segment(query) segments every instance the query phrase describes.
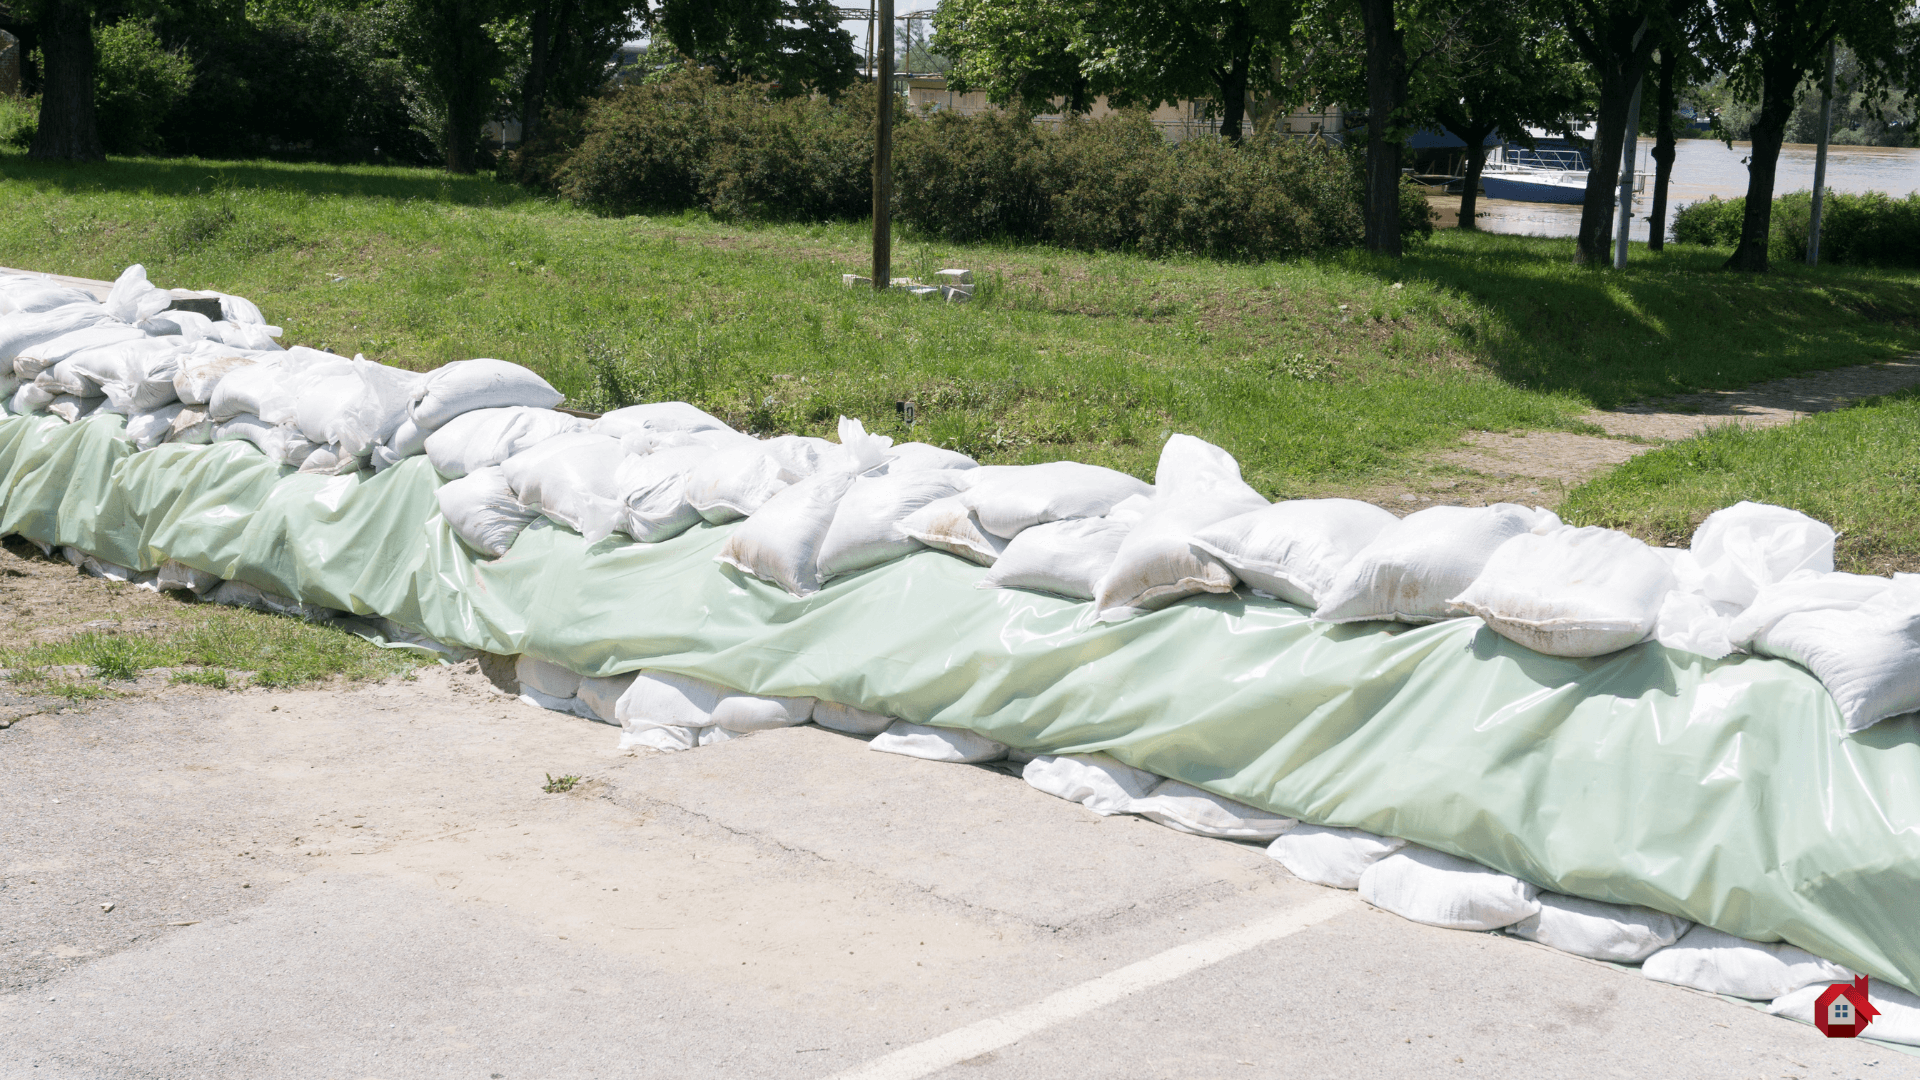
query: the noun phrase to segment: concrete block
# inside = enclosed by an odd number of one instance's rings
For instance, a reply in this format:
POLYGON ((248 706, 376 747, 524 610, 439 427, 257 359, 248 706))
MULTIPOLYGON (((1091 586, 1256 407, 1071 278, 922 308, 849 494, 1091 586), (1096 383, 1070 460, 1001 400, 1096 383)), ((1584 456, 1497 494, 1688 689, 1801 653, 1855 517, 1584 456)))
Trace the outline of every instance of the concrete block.
POLYGON ((942 285, 941 289, 946 301, 950 303, 961 303, 970 302, 973 296, 972 286, 968 285, 942 285))
POLYGON ((869 277, 848 273, 842 275, 843 286, 850 288, 865 287, 871 287, 873 280, 869 277))
POLYGON ((909 285, 906 290, 912 295, 921 298, 927 298, 938 297, 942 295, 941 287, 922 285, 909 285))
POLYGON ((965 285, 971 286, 974 282, 970 270, 962 269, 943 269, 936 272, 935 276, 939 284, 952 286, 965 285))

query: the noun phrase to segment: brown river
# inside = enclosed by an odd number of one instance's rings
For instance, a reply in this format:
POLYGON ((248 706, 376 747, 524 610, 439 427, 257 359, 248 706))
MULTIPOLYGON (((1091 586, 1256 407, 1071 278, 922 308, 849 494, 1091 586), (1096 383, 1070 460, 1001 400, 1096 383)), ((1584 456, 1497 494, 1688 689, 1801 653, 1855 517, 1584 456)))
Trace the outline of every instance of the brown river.
MULTIPOLYGON (((1745 196, 1748 179, 1746 164, 1751 145, 1738 141, 1731 146, 1715 140, 1679 140, 1669 195, 1669 211, 1715 194, 1723 198, 1745 196)), ((1898 197, 1920 189, 1920 149, 1848 146, 1830 147, 1826 179, 1829 190, 1852 193, 1879 191, 1898 197)), ((1480 199, 1479 227, 1487 232, 1558 236, 1576 235, 1581 209, 1578 205, 1533 203, 1480 199)), ((1782 149, 1775 187, 1776 195, 1812 189, 1816 146, 1790 143, 1782 149)), ((1646 241, 1651 203, 1651 139, 1641 139, 1636 169, 1642 178, 1634 204, 1633 240, 1646 241)), ((1439 216, 1436 225, 1449 228, 1457 224, 1458 198, 1437 196, 1429 199, 1439 216)))

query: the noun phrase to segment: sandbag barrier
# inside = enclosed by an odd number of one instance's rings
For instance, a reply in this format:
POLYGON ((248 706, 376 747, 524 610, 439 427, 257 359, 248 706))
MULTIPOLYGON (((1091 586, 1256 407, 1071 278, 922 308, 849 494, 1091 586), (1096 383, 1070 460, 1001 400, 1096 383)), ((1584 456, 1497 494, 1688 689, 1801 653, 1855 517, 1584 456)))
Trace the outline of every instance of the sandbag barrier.
MULTIPOLYGON (((1911 580, 1831 575, 1831 530, 1778 508, 1742 506, 1715 516, 1685 552, 1661 552, 1524 507, 1436 508, 1402 519, 1340 499, 1266 505, 1223 451, 1180 435, 1169 441, 1153 485, 1079 463, 992 469, 922 443, 898 448, 846 421, 839 440, 751 438, 682 403, 635 406, 589 423, 550 410, 559 397, 523 367, 473 360, 422 376, 301 349, 192 366, 190 394, 256 410, 183 428, 254 418, 208 445, 166 437, 144 452, 128 437, 155 408, 0 421, 1 529, 134 573, 233 589, 522 660, 526 689, 536 702, 619 722, 628 745, 688 747, 807 720, 874 736, 877 748, 959 762, 1030 753, 1029 781, 1102 812, 1129 812, 1204 835, 1263 841, 1300 877, 1359 888, 1370 902, 1426 922, 1513 932, 1586 955, 1643 959, 1659 978, 1796 1005, 1800 978, 1833 974, 1807 952, 1912 988, 1920 968, 1914 923, 1916 737, 1912 717, 1869 726, 1903 698, 1900 607, 1911 580), (1881 661, 1817 681, 1798 665, 1761 656, 1795 618, 1815 644, 1865 624, 1882 638, 1881 661), (1723 944, 1711 928, 1770 945, 1723 944)), ((16 333, 16 313, 0 315, 0 352, 16 333)))

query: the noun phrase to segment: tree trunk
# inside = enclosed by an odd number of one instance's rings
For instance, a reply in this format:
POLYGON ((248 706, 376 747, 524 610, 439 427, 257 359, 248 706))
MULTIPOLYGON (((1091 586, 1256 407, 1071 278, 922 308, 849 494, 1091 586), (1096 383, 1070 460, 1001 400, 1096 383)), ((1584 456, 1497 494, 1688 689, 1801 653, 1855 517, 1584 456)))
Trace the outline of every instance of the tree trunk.
POLYGON ((1248 90, 1252 45, 1252 33, 1246 8, 1243 3, 1237 7, 1233 25, 1233 55, 1229 66, 1219 80, 1223 109, 1221 135, 1236 144, 1241 141, 1248 90))
POLYGON ((1739 244, 1725 266, 1731 269, 1765 274, 1769 269, 1768 253, 1773 195, 1779 154, 1786 126, 1792 115, 1799 71, 1788 63, 1774 63, 1763 66, 1761 106, 1750 134, 1749 182, 1739 244))
POLYGON ((1666 226, 1668 191, 1675 154, 1676 137, 1673 125, 1673 118, 1677 103, 1676 79, 1679 57, 1670 44, 1663 48, 1658 80, 1656 140, 1652 154, 1656 167, 1649 227, 1649 250, 1656 252, 1663 251, 1666 226))
POLYGON ((1402 249, 1399 209, 1400 161, 1401 147, 1399 139, 1390 137, 1390 128, 1407 96, 1407 65, 1403 34, 1395 21, 1394 0, 1359 0, 1365 41, 1368 94, 1368 140, 1365 167, 1365 245, 1370 252, 1400 256, 1402 249))
POLYGON ((478 154, 477 140, 481 124, 479 110, 475 108, 473 95, 465 92, 457 92, 448 96, 445 141, 446 168, 450 173, 471 174, 476 171, 478 154))
POLYGON ((1596 130, 1575 250, 1575 265, 1611 265, 1613 229, 1622 152, 1622 143, 1626 134, 1633 91, 1639 80, 1644 77, 1644 57, 1637 52, 1602 65, 1596 130))
POLYGON ((1477 136, 1469 135, 1457 227, 1464 230, 1477 230, 1477 201, 1479 184, 1488 151, 1485 142, 1492 129, 1478 131, 1477 136))
POLYGON ((45 5, 39 24, 40 44, 43 56, 42 95, 37 131, 28 154, 31 159, 83 162, 103 160, 105 156, 97 128, 95 109, 95 55, 91 29, 91 11, 83 0, 53 0, 45 5))
POLYGON ((541 1, 534 6, 530 23, 530 49, 528 69, 524 77, 521 107, 521 145, 525 147, 531 144, 539 128, 543 111, 547 72, 554 50, 552 42, 555 35, 554 18, 551 4, 541 1))

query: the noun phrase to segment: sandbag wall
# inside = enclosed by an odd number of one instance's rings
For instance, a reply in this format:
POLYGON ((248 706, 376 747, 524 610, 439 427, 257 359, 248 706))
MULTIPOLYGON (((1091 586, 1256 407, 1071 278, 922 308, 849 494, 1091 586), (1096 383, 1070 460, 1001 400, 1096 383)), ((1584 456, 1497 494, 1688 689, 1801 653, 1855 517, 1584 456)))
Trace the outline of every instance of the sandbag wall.
POLYGON ((1758 940, 1780 939, 1913 986, 1916 929, 1889 898, 1914 885, 1914 721, 1903 718, 1846 739, 1903 702, 1900 663, 1811 677, 1801 666, 1761 657, 1784 624, 1816 643, 1864 626, 1898 655, 1906 580, 1831 576, 1831 531, 1777 508, 1737 507, 1708 525, 1688 552, 1655 552, 1620 534, 1563 528, 1549 513, 1517 507, 1437 508, 1405 519, 1343 500, 1266 505, 1223 451, 1187 437, 1170 439, 1153 485, 1079 463, 996 469, 923 444, 897 447, 847 421, 839 439, 753 439, 682 403, 637 406, 588 422, 550 410, 559 396, 524 368, 473 360, 424 376, 292 349, 215 372, 208 396, 257 419, 208 446, 128 443, 139 410, 74 425, 26 416, 0 426, 5 529, 139 572, 177 566, 293 603, 383 617, 447 642, 550 662, 525 680, 554 703, 620 722, 629 743, 680 748, 794 721, 876 733, 878 746, 955 761, 1031 752, 1030 779, 1060 795, 1114 785, 1100 805, 1210 835, 1274 841, 1275 856, 1316 881, 1315 858, 1352 868, 1368 851, 1414 842, 1348 875, 1375 903, 1432 922, 1436 910, 1477 912, 1459 926, 1524 925, 1561 947, 1640 951, 1697 921, 1758 940), (1458 872, 1496 878, 1490 897, 1436 905, 1458 872), (1579 903, 1600 904, 1600 930, 1565 931, 1579 903), (1712 643, 1687 654, 1644 639, 1670 631, 1712 643), (1757 609, 1778 611, 1761 634, 1739 625, 1757 609))

